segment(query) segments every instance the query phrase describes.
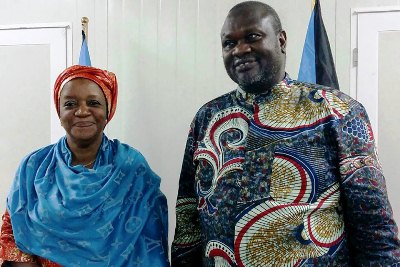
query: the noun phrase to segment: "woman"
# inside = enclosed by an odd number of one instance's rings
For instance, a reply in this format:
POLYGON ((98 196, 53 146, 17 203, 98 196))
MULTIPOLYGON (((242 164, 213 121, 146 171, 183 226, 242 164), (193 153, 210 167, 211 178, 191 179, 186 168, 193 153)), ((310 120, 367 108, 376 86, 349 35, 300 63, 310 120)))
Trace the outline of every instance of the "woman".
POLYGON ((54 101, 62 125, 67 134, 56 143, 38 150, 28 155, 20 165, 7 200, 7 209, 4 215, 0 241, 0 261, 12 266, 168 266, 167 211, 166 197, 159 190, 160 178, 152 172, 142 155, 136 150, 116 140, 109 140, 103 133, 104 128, 114 115, 117 99, 117 81, 113 73, 95 68, 83 66, 72 66, 60 74, 56 81, 54 89, 54 101))

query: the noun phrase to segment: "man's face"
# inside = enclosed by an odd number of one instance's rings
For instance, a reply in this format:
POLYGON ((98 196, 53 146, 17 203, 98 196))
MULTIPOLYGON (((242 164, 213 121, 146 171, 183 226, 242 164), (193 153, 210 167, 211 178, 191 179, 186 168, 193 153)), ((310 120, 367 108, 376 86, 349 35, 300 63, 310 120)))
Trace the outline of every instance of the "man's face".
POLYGON ((273 17, 259 14, 256 10, 243 10, 240 12, 235 12, 235 14, 229 14, 222 28, 221 35, 223 59, 227 72, 231 79, 247 92, 256 93, 264 92, 283 79, 285 72, 285 61, 286 33, 283 31, 275 32, 273 17))

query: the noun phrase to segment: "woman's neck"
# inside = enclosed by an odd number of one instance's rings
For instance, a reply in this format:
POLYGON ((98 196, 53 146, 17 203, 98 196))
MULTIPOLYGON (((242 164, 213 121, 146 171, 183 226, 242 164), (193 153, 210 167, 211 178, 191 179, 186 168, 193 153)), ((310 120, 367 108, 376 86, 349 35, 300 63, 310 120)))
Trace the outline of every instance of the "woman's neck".
POLYGON ((98 140, 93 141, 89 143, 80 143, 74 142, 70 140, 67 137, 67 142, 70 149, 72 153, 72 158, 71 163, 73 166, 76 165, 82 165, 88 168, 90 168, 93 166, 96 159, 99 148, 101 144, 102 138, 98 140))

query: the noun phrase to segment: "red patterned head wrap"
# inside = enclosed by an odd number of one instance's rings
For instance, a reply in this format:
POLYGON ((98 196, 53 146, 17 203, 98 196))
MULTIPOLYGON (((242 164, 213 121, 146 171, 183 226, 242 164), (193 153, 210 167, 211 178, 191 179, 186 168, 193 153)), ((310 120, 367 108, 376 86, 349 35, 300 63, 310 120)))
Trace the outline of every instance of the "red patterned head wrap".
POLYGON ((96 83, 100 87, 104 94, 106 99, 107 105, 108 123, 112 118, 116 109, 117 100, 118 88, 117 82, 115 74, 106 70, 99 69, 94 67, 86 66, 74 65, 64 70, 57 78, 54 87, 54 100, 58 116, 60 116, 60 96, 62 89, 66 83, 73 79, 78 78, 83 78, 88 79, 96 83))

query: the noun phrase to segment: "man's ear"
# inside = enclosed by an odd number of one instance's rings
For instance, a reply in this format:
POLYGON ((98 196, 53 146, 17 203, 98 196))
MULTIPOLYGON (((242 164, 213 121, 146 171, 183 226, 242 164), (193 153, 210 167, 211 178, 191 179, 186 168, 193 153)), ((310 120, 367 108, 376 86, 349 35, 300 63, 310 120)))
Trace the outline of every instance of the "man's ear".
POLYGON ((281 51, 284 54, 286 54, 286 50, 287 40, 286 32, 283 30, 281 30, 278 35, 278 39, 280 43, 281 51))

